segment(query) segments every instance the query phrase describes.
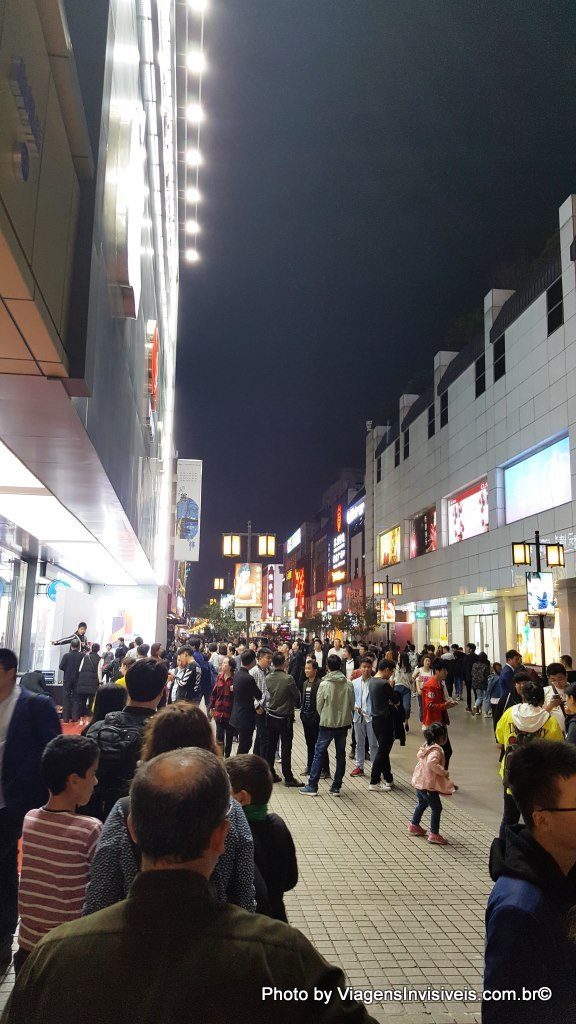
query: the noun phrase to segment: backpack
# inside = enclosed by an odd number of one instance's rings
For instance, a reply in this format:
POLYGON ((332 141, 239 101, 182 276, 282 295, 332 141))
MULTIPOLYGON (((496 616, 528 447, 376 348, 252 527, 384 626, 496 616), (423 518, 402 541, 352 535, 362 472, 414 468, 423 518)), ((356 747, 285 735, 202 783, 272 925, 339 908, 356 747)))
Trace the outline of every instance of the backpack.
POLYGON ((114 712, 106 716, 103 722, 97 724, 89 730, 89 737, 97 743, 100 755, 98 770, 98 789, 121 788, 122 784, 130 781, 134 773, 140 754, 142 743, 142 723, 136 724, 126 720, 122 712, 114 712))
POLYGON ((503 759, 504 763, 503 774, 503 783, 506 789, 508 784, 510 757, 511 758, 517 748, 524 746, 534 740, 545 738, 546 733, 544 727, 533 733, 523 732, 513 725, 513 732, 509 737, 505 749, 503 759))

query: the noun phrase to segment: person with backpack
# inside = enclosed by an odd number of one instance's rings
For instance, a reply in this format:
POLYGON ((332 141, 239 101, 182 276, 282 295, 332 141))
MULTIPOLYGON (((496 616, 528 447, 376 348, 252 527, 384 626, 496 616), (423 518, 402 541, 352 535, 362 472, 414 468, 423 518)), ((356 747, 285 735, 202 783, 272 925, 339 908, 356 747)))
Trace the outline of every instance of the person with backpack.
POLYGON ((481 718, 482 712, 482 706, 484 701, 487 684, 490 673, 490 663, 488 657, 485 652, 480 652, 472 666, 471 673, 472 685, 475 695, 475 701, 472 708, 472 714, 481 718))
POLYGON ((140 756, 143 733, 146 723, 155 713, 167 679, 166 665, 151 658, 142 658, 131 664, 126 672, 125 681, 129 699, 123 710, 108 713, 103 720, 90 725, 87 735, 96 742, 100 755, 97 786, 86 813, 92 814, 104 821, 116 801, 127 794, 140 756))
POLYGON ((99 643, 93 643, 89 653, 85 654, 80 666, 76 691, 76 711, 74 715, 75 720, 82 720, 89 711, 96 693, 100 684, 99 674, 100 654, 99 656, 100 647, 99 643))
POLYGON ((508 708, 502 715, 496 727, 496 741, 502 753, 499 772, 504 786, 503 803, 503 815, 499 833, 501 840, 505 839, 508 826, 518 824, 520 819, 520 810, 508 785, 509 764, 514 751, 538 739, 557 741, 563 741, 563 733, 555 718, 543 707, 545 696, 543 686, 530 680, 520 683, 521 703, 508 708))

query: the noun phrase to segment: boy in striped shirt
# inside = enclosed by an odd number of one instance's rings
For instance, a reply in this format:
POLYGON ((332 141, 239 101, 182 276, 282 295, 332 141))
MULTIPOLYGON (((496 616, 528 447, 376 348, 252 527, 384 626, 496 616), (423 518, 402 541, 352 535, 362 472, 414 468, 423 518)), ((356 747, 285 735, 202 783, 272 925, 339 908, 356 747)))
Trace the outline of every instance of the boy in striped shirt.
POLYGON ((80 918, 93 856, 103 824, 97 819, 76 813, 76 809, 88 803, 94 790, 99 753, 96 742, 86 737, 74 735, 59 735, 48 743, 42 756, 41 769, 43 780, 50 792, 49 800, 44 807, 29 811, 24 819, 22 839, 22 868, 19 893, 19 948, 14 958, 14 968, 17 973, 34 947, 47 932, 62 923, 80 918))

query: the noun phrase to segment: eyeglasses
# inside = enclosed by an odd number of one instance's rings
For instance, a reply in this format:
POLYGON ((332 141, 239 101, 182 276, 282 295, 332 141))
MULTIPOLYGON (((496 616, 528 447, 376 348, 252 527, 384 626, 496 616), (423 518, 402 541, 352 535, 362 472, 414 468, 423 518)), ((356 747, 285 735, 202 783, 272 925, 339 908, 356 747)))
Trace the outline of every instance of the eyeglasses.
POLYGON ((535 810, 546 811, 552 813, 576 812, 576 807, 555 807, 553 808, 535 808, 535 810))

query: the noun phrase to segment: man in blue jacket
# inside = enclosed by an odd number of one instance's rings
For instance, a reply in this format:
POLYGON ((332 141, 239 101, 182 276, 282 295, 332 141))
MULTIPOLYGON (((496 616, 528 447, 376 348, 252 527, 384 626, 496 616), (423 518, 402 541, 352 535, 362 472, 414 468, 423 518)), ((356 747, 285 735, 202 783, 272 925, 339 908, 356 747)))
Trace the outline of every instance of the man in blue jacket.
POLYGON ((29 810, 43 805, 48 797, 48 793, 42 781, 40 773, 40 760, 46 744, 61 731, 60 722, 54 705, 49 697, 41 696, 20 688, 16 681, 17 657, 10 649, 0 648, 0 974, 9 967, 12 956, 12 942, 18 919, 18 845, 24 816, 29 810))
POLYGON ((509 784, 526 824, 509 827, 504 838, 495 840, 490 853, 490 873, 495 883, 487 905, 484 985, 483 1024, 523 1024, 527 1021, 536 1021, 540 1024, 566 1024, 575 1020, 576 992, 576 882, 573 876, 576 862, 576 746, 559 742, 534 740, 515 751, 509 761, 509 784), (517 996, 504 1002, 496 994, 505 990, 514 990, 517 996))

